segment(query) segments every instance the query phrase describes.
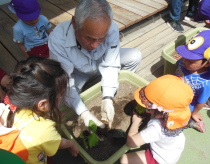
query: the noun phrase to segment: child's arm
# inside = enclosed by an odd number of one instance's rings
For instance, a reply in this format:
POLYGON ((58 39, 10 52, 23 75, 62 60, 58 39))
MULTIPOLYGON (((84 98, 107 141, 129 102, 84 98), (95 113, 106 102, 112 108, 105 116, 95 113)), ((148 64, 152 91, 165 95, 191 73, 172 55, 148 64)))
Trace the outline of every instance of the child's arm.
POLYGON ((52 27, 46 30, 46 31, 48 35, 51 33, 52 29, 52 27))
POLYGON ((68 148, 68 149, 70 153, 71 155, 72 153, 72 156, 76 157, 78 155, 79 151, 78 147, 77 146, 73 141, 62 138, 61 141, 59 148, 60 149, 64 149, 68 148))
POLYGON ((26 51, 27 51, 26 47, 25 47, 23 42, 19 43, 18 44, 17 42, 18 46, 23 53, 26 57, 30 57, 29 56, 26 51))
POLYGON ((195 122, 199 122, 202 121, 202 117, 201 113, 198 112, 204 107, 205 103, 197 103, 197 105, 195 107, 194 111, 192 113, 192 117, 195 122))
POLYGON ((139 126, 142 120, 142 118, 138 117, 135 113, 132 118, 132 124, 130 128, 128 133, 127 142, 126 144, 130 147, 135 147, 140 146, 144 144, 145 144, 145 143, 140 134, 138 131, 139 126))
POLYGON ((45 25, 46 30, 45 30, 48 35, 49 35, 52 30, 52 25, 47 18, 43 15, 42 14, 43 23, 44 21, 45 25))

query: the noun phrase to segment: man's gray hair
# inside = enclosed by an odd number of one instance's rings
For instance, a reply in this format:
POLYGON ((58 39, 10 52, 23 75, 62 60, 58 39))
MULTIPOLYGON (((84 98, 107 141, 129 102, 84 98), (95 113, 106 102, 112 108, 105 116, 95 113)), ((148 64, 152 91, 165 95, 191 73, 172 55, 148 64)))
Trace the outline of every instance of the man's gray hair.
POLYGON ((77 27, 77 29, 81 29, 85 20, 87 19, 91 19, 94 20, 99 18, 108 19, 106 18, 110 19, 111 22, 113 18, 113 15, 112 10, 109 4, 106 0, 80 0, 76 8, 75 13, 75 20, 77 27))

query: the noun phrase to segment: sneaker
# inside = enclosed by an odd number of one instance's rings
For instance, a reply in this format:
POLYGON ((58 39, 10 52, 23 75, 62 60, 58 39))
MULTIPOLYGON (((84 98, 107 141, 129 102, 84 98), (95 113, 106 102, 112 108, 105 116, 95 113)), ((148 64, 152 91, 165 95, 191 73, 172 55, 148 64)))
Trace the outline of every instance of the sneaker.
POLYGON ((179 20, 169 20, 168 22, 167 20, 167 25, 173 30, 179 32, 184 32, 184 29, 180 23, 179 20))
POLYGON ((184 18, 184 20, 189 21, 194 21, 194 16, 186 15, 184 18))
POLYGON ((189 127, 192 128, 193 128, 202 133, 204 133, 206 131, 206 127, 204 122, 203 121, 197 122, 196 123, 193 119, 189 124, 189 127))
POLYGON ((194 14, 190 12, 191 13, 188 13, 185 15, 184 20, 189 21, 194 21, 194 18, 196 14, 194 14))

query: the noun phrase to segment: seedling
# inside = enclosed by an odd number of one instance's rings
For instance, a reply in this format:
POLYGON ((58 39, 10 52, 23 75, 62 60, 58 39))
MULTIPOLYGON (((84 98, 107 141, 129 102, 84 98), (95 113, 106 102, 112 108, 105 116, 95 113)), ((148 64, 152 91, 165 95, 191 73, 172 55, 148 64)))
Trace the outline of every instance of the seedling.
POLYGON ((137 104, 135 108, 135 112, 139 115, 139 117, 145 118, 142 120, 142 122, 139 127, 139 131, 145 128, 150 119, 151 114, 150 114, 146 112, 146 108, 143 107, 138 104, 137 104))
POLYGON ((137 104, 135 110, 135 111, 140 115, 146 112, 146 109, 143 107, 137 104))
POLYGON ((84 146, 88 149, 88 148, 92 148, 92 147, 97 145, 99 140, 97 134, 96 135, 97 127, 97 126, 94 121, 90 120, 89 123, 88 127, 89 131, 90 132, 86 131, 84 132, 79 136, 82 138, 84 146))
POLYGON ((150 117, 150 114, 146 112, 146 108, 143 107, 138 104, 137 104, 135 108, 135 111, 139 116, 143 118, 147 118, 150 117))

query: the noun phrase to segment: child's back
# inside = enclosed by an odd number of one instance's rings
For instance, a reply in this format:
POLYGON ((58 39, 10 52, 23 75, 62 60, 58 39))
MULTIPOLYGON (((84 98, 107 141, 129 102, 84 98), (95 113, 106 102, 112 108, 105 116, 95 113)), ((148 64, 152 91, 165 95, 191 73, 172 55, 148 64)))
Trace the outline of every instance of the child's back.
POLYGON ((179 135, 169 136, 168 136, 163 133, 164 131, 164 126, 163 128, 164 121, 161 119, 159 119, 155 118, 157 119, 152 119, 149 121, 145 130, 140 131, 140 133, 143 139, 146 143, 150 143, 150 145, 153 157, 160 163, 175 163, 175 161, 178 161, 184 148, 185 144, 185 137, 182 131, 179 135), (171 155, 171 154, 177 154, 172 156, 171 155))
MULTIPOLYGON (((52 121, 48 119, 41 117, 40 117, 34 113, 29 109, 29 110, 24 109, 19 112, 15 115, 14 122, 12 128, 18 129, 22 129, 20 134, 19 136, 23 144, 28 151, 29 152, 28 157, 27 163, 39 163, 39 161, 43 161, 42 162, 46 161, 46 156, 52 156, 56 153, 60 143, 61 139, 61 137, 57 131, 55 127, 55 122, 52 121), (24 127, 23 129, 21 128, 24 127)), ((3 113, 2 118, 7 118, 8 112, 6 108, 3 113)))
MULTIPOLYGON (((37 117, 32 121, 30 122, 29 126, 27 126, 21 130, 21 132, 20 137, 24 145, 29 151, 29 155, 27 163, 35 163, 39 161, 44 161, 46 158, 46 156, 53 156, 57 151, 61 141, 61 137, 59 133, 57 131, 55 127, 55 122, 52 121, 48 119, 41 117, 37 117)), ((22 110, 16 114, 13 127, 19 129, 22 125, 26 123, 31 119, 33 119, 34 115, 31 110, 22 110)))

